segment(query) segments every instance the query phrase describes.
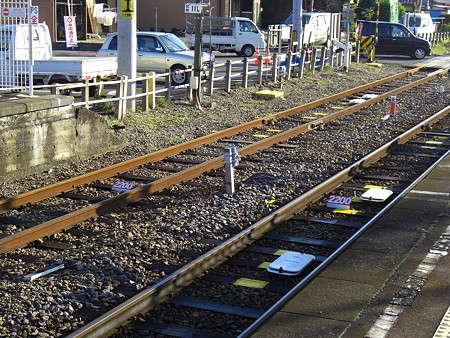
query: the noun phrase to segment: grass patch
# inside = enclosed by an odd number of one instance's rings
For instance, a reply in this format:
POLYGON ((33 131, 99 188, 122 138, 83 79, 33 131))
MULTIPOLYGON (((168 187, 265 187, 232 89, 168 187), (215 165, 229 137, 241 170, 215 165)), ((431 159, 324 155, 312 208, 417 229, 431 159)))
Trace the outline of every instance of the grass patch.
POLYGON ((449 39, 441 41, 437 44, 432 46, 431 51, 431 55, 445 55, 450 53, 450 39, 449 39))

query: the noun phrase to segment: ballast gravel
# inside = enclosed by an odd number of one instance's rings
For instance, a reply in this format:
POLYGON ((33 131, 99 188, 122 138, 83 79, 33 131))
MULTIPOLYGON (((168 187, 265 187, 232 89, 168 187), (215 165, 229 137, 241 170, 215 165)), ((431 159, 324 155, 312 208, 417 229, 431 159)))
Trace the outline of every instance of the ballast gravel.
MULTIPOLYGON (((437 93, 440 85, 450 88, 450 81, 445 77, 404 100, 398 97, 398 115, 384 122, 380 118, 389 108, 389 102, 382 102, 367 111, 359 124, 348 118, 298 138, 302 145, 298 150, 275 151, 276 157, 271 163, 247 163, 252 173, 236 173, 237 191, 233 196, 225 195, 223 185, 217 177, 199 180, 205 187, 177 186, 115 211, 109 215, 84 222, 78 227, 90 235, 74 235, 67 231, 52 236, 52 240, 71 243, 73 247, 65 251, 39 249, 33 246, 12 252, 24 255, 21 259, 5 256, 0 257, 0 337, 50 337, 65 336, 126 299, 130 295, 164 278, 166 272, 150 268, 155 263, 178 266, 190 261, 186 252, 201 254, 210 247, 201 241, 205 238, 221 240, 242 229, 329 176, 326 171, 338 170, 342 166, 341 162, 350 162, 373 150, 381 142, 396 136, 400 131, 413 124, 416 116, 429 116, 434 104, 442 107, 450 104, 450 96, 437 93), (29 282, 23 280, 24 275, 41 271, 64 263, 64 269, 29 282), (29 262, 24 258, 31 256, 36 260, 29 262)), ((203 97, 204 110, 200 111, 186 101, 160 102, 158 109, 148 112, 130 113, 124 121, 116 121, 107 116, 117 135, 127 140, 128 146, 118 152, 106 154, 80 163, 70 163, 43 173, 0 185, 0 197, 4 198, 158 150, 235 125, 278 112, 381 78, 404 71, 402 67, 386 65, 378 69, 362 64, 352 64, 348 72, 338 69, 312 74, 280 84, 268 83, 263 86, 252 86, 246 89, 236 88, 229 93, 219 91, 212 97, 203 97), (254 92, 262 89, 283 90, 283 98, 269 99, 256 98, 254 92)), ((13 224, 0 225, 0 233, 13 233, 21 229, 13 224)), ((233 326, 230 334, 238 334, 242 328, 233 326)), ((203 320, 199 326, 213 330, 203 320)), ((327 233, 328 240, 340 240, 327 233)), ((257 157, 269 156, 263 153, 257 157)))

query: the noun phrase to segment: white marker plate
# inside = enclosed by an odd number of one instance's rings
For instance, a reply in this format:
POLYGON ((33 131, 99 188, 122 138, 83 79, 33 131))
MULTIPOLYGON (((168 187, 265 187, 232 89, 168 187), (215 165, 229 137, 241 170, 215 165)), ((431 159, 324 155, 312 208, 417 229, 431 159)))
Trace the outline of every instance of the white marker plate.
POLYGON ((383 202, 387 200, 393 193, 391 190, 383 189, 371 188, 368 190, 363 194, 362 194, 360 198, 365 201, 378 202, 383 202))
POLYGON ((277 274, 292 276, 297 275, 303 271, 307 266, 315 260, 315 258, 313 255, 296 252, 286 252, 269 265, 267 271, 277 274))

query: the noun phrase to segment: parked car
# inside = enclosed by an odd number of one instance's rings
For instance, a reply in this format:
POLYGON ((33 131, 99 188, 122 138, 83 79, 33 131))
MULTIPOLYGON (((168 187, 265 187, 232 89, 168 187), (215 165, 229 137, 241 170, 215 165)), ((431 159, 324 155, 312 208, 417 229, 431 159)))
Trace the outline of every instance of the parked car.
MULTIPOLYGON (((302 15, 303 39, 303 44, 312 44, 316 45, 321 44, 325 44, 327 40, 330 33, 330 13, 314 12, 303 12, 302 15)), ((293 25, 293 17, 292 12, 286 19, 283 23, 285 25, 293 25)))
MULTIPOLYGON (((176 35, 170 33, 158 32, 149 32, 139 31, 137 34, 137 49, 136 53, 137 61, 137 72, 147 72, 164 73, 169 69, 172 71, 171 80, 173 84, 178 85, 186 83, 188 75, 184 72, 176 72, 179 70, 184 70, 194 65, 194 51, 190 50, 176 35)), ((97 53, 97 56, 117 56, 117 48, 118 42, 117 33, 111 33, 106 39, 102 46, 97 53)), ((206 71, 209 67, 210 61, 214 61, 214 56, 203 51, 202 61, 203 59, 203 70, 206 71)))
POLYGON ((409 30, 416 34, 426 34, 435 32, 435 26, 429 13, 408 13, 409 19, 409 23, 405 21, 407 16, 405 14, 399 21, 407 26, 408 26, 409 30))
POLYGON ((375 36, 376 30, 376 26, 378 23, 378 38, 375 47, 375 53, 381 55, 406 55, 417 59, 421 59, 430 54, 431 48, 429 41, 417 37, 405 26, 401 24, 388 22, 364 21, 359 21, 361 28, 361 32, 360 34, 362 37, 375 36))

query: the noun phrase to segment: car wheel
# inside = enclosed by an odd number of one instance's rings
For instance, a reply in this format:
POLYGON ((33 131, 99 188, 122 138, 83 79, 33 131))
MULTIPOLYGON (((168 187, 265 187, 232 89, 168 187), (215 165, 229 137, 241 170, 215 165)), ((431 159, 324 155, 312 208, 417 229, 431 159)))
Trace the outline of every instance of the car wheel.
POLYGON ((241 50, 241 55, 243 55, 245 57, 252 57, 255 51, 254 47, 251 45, 244 45, 241 50))
POLYGON ((427 54, 425 49, 418 47, 420 48, 416 48, 412 57, 416 59, 423 59, 426 55, 427 54))
POLYGON ((173 66, 171 69, 171 81, 173 85, 181 85, 186 83, 187 79, 187 74, 186 72, 182 72, 186 69, 184 66, 178 65, 177 66, 173 66))

